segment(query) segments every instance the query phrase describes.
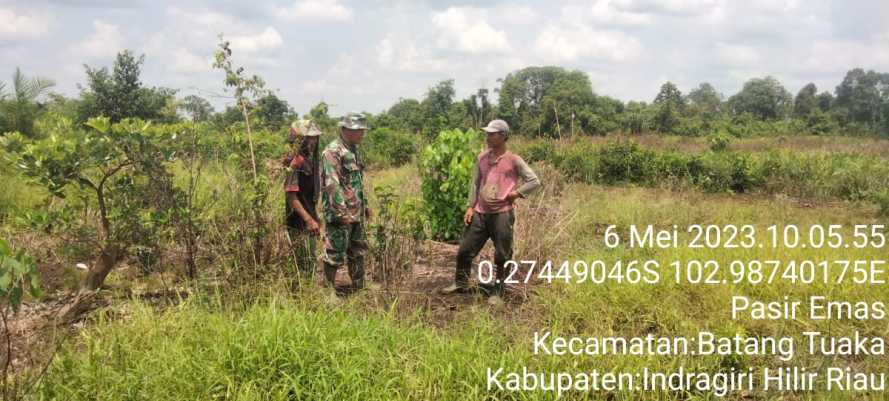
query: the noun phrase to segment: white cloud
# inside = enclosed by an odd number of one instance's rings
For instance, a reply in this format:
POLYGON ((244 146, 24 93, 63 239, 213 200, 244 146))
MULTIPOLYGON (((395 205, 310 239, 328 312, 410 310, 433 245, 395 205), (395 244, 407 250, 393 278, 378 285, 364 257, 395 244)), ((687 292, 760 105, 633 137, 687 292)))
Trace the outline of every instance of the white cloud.
POLYGON ((282 19, 293 20, 324 21, 348 21, 352 19, 353 15, 353 11, 349 8, 339 3, 339 0, 305 0, 294 3, 292 6, 285 8, 278 8, 275 15, 282 19))
POLYGON ((813 72, 841 74, 854 67, 861 67, 867 69, 875 69, 879 71, 889 69, 889 47, 879 43, 866 43, 854 41, 829 39, 818 41, 811 44, 801 64, 802 72, 813 72))
MULTIPOLYGON (((615 7, 625 11, 652 14, 662 14, 686 16, 690 16, 707 14, 724 5, 729 0, 614 0, 615 7)), ((747 0, 747 3, 754 2, 776 2, 769 0, 747 0)))
POLYGON ((185 48, 180 47, 173 52, 173 68, 175 71, 188 74, 206 72, 210 70, 211 64, 210 59, 204 59, 185 48))
POLYGON ((532 23, 538 18, 538 14, 531 7, 525 6, 513 7, 515 6, 504 6, 497 9, 496 12, 498 19, 510 24, 521 25, 532 23))
POLYGON ((47 32, 49 23, 48 18, 36 16, 19 14, 10 9, 0 8, 0 38, 12 38, 35 37, 39 36, 47 32))
POLYGON ((76 44, 73 48, 76 53, 85 55, 88 57, 98 58, 102 57, 113 56, 124 48, 122 39, 122 35, 118 26, 98 20, 93 20, 93 26, 94 30, 86 39, 76 44))
POLYGON ((431 72, 442 71, 449 66, 446 61, 432 57, 426 48, 421 51, 410 39, 393 34, 389 34, 376 46, 377 61, 383 68, 406 72, 431 72))
POLYGON ((276 29, 272 27, 268 27, 260 33, 249 35, 232 36, 231 41, 231 46, 234 51, 256 52, 258 51, 279 48, 283 43, 283 39, 276 29))
POLYGON ((633 60, 640 56, 642 51, 642 45, 637 39, 620 31, 604 30, 595 30, 584 25, 572 26, 563 26, 549 25, 539 34, 534 45, 535 51, 549 62, 566 62, 588 57, 590 58, 616 62, 629 61, 633 60))
POLYGON ((576 21, 579 18, 588 18, 595 22, 605 24, 632 25, 645 24, 651 21, 650 15, 640 12, 626 11, 617 6, 610 0, 596 0, 592 6, 584 8, 572 6, 564 7, 562 11, 563 19, 576 21))
POLYGON ((721 61, 731 66, 748 66, 760 63, 761 57, 759 51, 750 46, 738 45, 732 45, 724 43, 716 43, 716 51, 717 55, 721 61))
POLYGON ((487 21, 483 10, 472 8, 450 7, 446 11, 434 13, 432 17, 433 24, 438 28, 440 37, 439 44, 445 47, 452 48, 469 53, 502 52, 507 52, 511 49, 504 31, 494 29, 487 21))
POLYGON ((328 92, 331 88, 331 87, 326 80, 321 79, 317 80, 306 81, 300 85, 300 89, 304 94, 311 95, 322 95, 328 92))

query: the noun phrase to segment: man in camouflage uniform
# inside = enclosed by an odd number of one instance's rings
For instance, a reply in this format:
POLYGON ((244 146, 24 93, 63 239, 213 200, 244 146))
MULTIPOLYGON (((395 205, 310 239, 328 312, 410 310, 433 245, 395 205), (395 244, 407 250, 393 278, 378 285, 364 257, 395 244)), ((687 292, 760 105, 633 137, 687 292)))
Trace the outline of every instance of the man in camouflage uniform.
POLYGON ((292 124, 287 142, 296 148, 283 158, 282 162, 287 169, 287 173, 284 184, 285 200, 285 223, 289 240, 295 254, 297 266, 301 273, 312 277, 316 270, 317 261, 316 238, 320 233, 319 219, 316 210, 320 181, 318 142, 321 131, 311 120, 299 120, 292 124))
POLYGON ((337 270, 346 263, 354 289, 361 289, 365 287, 364 258, 368 248, 365 230, 365 222, 371 217, 364 188, 363 176, 364 164, 357 147, 363 139, 367 128, 364 116, 355 113, 344 116, 339 123, 341 130, 340 136, 326 147, 321 158, 322 207, 325 224, 325 238, 324 273, 327 285, 333 290, 337 270))

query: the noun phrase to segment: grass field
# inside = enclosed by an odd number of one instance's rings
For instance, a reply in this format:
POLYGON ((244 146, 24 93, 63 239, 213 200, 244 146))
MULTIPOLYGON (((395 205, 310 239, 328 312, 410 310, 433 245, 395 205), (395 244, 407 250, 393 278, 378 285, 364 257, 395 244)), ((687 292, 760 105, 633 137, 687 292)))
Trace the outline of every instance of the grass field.
MULTIPOLYGON (((553 167, 535 164, 547 188, 518 209, 516 259, 567 261, 600 259, 611 265, 617 261, 652 260, 662 264, 663 276, 659 284, 544 284, 514 288, 528 297, 513 296, 504 310, 488 308, 483 299, 467 295, 443 318, 427 311, 448 302, 433 294, 434 286, 426 286, 428 303, 416 303, 417 294, 361 294, 350 297, 344 306, 328 306, 314 287, 293 293, 276 280, 253 284, 249 297, 227 292, 202 291, 164 308, 133 300, 108 306, 63 349, 39 387, 36 399, 96 400, 183 400, 206 399, 259 400, 382 400, 555 399, 556 392, 487 390, 486 369, 552 372, 671 370, 679 368, 708 372, 800 366, 821 373, 828 367, 849 367, 857 371, 889 372, 886 356, 838 355, 798 355, 788 362, 771 355, 691 356, 534 356, 532 342, 534 332, 551 331, 553 336, 694 336, 702 329, 723 335, 790 336, 801 342, 805 329, 849 336, 854 330, 873 336, 889 336, 886 320, 813 320, 804 316, 794 320, 730 319, 731 297, 741 295, 763 300, 800 299, 819 294, 834 299, 870 302, 887 301, 886 285, 822 284, 678 284, 668 282, 671 260, 713 260, 725 264, 732 260, 771 259, 782 260, 886 259, 886 249, 691 249, 685 246, 661 250, 606 247, 602 239, 607 226, 652 225, 662 228, 695 224, 755 225, 760 231, 771 225, 843 224, 845 236, 854 224, 886 224, 873 203, 799 199, 769 194, 733 195, 622 186, 603 186, 569 182, 553 167), (410 300, 413 314, 398 305, 410 300)), ((564 392, 559 399, 721 399, 709 391, 637 392, 623 391, 564 392)), ((737 391, 724 399, 886 399, 884 392, 817 392, 737 391)), ((368 179, 375 184, 390 184, 406 196, 417 193, 412 166, 374 172, 368 179)), ((446 255, 429 263, 446 277, 454 265, 446 255)))

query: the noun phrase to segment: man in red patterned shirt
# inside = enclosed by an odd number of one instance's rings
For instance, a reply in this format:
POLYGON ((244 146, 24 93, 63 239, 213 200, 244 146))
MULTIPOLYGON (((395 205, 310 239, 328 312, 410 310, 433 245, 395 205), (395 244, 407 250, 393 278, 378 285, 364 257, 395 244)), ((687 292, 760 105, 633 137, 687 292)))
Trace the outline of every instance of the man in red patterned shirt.
POLYGON ((294 248, 297 260, 297 265, 301 272, 311 276, 316 271, 317 259, 317 237, 320 231, 319 221, 316 210, 320 185, 319 180, 319 162, 318 143, 321 131, 311 120, 300 120, 292 124, 288 142, 294 144, 300 138, 297 151, 284 157, 282 161, 287 169, 287 175, 284 183, 285 201, 285 221, 288 235, 294 248))

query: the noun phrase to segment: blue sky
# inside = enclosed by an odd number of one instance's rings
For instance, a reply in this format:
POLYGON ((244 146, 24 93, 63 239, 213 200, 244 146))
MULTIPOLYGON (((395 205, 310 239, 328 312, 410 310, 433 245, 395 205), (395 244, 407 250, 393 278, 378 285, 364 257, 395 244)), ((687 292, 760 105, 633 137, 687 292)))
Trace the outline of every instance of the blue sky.
POLYGON ((480 87, 495 88, 506 73, 530 65, 558 65, 588 73, 596 92, 625 100, 652 100, 662 82, 672 80, 684 93, 705 80, 729 97, 749 78, 775 75, 794 95, 805 83, 814 82, 822 90, 832 91, 851 67, 889 71, 889 2, 883 0, 854 1, 750 0, 633 0, 488 2, 299 0, 276 1, 192 0, 188 1, 32 0, 26 2, 0 0, 0 82, 7 82, 16 65, 29 74, 54 78, 57 92, 74 96, 85 82, 84 66, 110 66, 116 53, 125 47, 146 55, 142 79, 145 84, 179 89, 179 96, 197 94, 208 98, 217 108, 227 103, 222 84, 222 74, 209 66, 220 32, 231 41, 236 63, 259 75, 301 114, 322 99, 332 105, 332 115, 352 111, 380 112, 402 97, 420 98, 428 87, 443 79, 455 78, 458 98, 480 87))

